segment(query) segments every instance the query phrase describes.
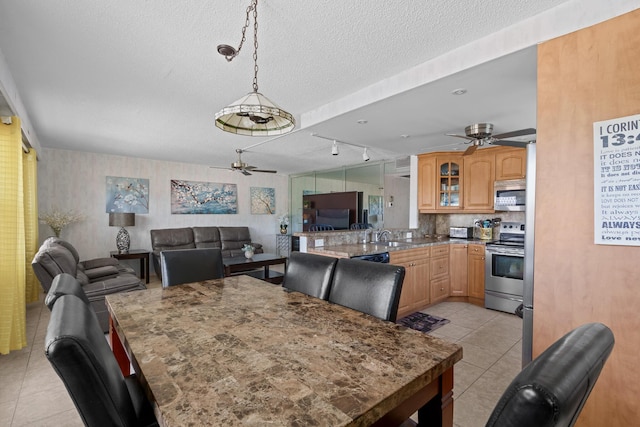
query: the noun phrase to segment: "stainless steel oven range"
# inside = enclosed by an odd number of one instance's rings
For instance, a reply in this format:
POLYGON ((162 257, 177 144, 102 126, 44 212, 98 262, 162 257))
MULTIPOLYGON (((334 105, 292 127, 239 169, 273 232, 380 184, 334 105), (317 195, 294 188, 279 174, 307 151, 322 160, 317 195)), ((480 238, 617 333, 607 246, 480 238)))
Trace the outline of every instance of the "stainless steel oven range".
POLYGON ((485 285, 485 307, 514 314, 516 310, 523 302, 523 278, 524 256, 524 241, 525 227, 524 223, 510 222, 502 222, 500 226, 500 240, 486 244, 485 285))

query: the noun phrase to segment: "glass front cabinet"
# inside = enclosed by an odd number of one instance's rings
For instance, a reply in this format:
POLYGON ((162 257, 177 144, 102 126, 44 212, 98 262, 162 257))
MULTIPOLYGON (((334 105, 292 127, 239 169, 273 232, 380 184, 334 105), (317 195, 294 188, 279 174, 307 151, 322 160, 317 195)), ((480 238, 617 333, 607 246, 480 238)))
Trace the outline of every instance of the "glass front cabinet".
POLYGON ((448 209, 457 210, 461 208, 462 192, 461 178, 462 172, 462 155, 453 155, 455 156, 437 157, 438 188, 437 207, 438 210, 446 210, 448 209))

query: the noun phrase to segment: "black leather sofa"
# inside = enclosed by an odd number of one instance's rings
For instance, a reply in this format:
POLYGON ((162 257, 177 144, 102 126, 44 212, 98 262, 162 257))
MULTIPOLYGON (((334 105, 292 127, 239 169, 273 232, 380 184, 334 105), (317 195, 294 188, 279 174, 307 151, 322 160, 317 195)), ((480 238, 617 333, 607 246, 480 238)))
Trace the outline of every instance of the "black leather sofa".
POLYGON ((263 253, 262 245, 251 241, 249 228, 244 226, 236 227, 222 227, 211 226, 207 227, 191 227, 167 229, 160 229, 150 230, 152 253, 152 260, 155 272, 161 279, 160 254, 161 251, 180 249, 207 248, 216 248, 221 249, 223 258, 233 257, 243 255, 242 248, 245 244, 252 244, 255 248, 254 253, 263 253))

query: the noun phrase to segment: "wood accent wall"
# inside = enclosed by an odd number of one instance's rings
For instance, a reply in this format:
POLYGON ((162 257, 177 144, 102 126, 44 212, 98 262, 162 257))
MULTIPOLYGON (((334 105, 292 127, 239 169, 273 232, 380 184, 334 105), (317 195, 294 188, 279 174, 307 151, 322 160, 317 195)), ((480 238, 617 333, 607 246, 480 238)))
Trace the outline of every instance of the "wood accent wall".
POLYGON ((617 343, 578 421, 578 426, 631 426, 640 423, 640 356, 640 247, 594 245, 594 171, 593 122, 631 115, 640 113, 640 9, 602 23, 541 44, 538 50, 537 166, 535 244, 534 334, 533 349, 535 357, 562 335, 575 327, 588 322, 602 322, 612 329, 617 343))

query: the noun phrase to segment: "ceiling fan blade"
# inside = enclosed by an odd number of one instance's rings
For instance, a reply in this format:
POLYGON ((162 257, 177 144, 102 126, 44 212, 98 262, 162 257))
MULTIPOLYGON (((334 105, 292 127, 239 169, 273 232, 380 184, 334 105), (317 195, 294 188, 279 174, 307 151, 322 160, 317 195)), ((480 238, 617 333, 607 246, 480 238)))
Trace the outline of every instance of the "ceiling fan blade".
POLYGON ((252 169, 252 172, 270 173, 277 173, 277 171, 275 170, 266 170, 256 169, 252 169))
POLYGON ((224 170, 229 171, 233 171, 235 170, 231 168, 223 167, 209 166, 210 168, 224 170))
POLYGON ((498 139, 509 138, 528 135, 536 134, 537 132, 535 128, 526 128, 528 129, 523 129, 504 133, 496 135, 493 135, 493 138, 498 139))
POLYGON ((531 142, 529 141, 517 141, 503 140, 499 139, 501 140, 493 140, 489 143, 493 145, 508 146, 522 148, 526 148, 526 146, 531 142))
POLYGON ((245 169, 242 169, 240 170, 243 175, 248 176, 253 175, 250 172, 245 169))
POLYGON ((463 154, 463 156, 465 156, 473 154, 477 149, 478 145, 477 145, 473 144, 475 145, 470 145, 465 151, 463 154))
POLYGON ((466 139, 470 141, 474 141, 476 138, 465 136, 467 135, 450 134, 446 134, 444 135, 449 136, 456 137, 466 139))
POLYGON ((258 167, 254 166, 247 165, 243 167, 243 169, 248 170, 254 170, 258 167))

